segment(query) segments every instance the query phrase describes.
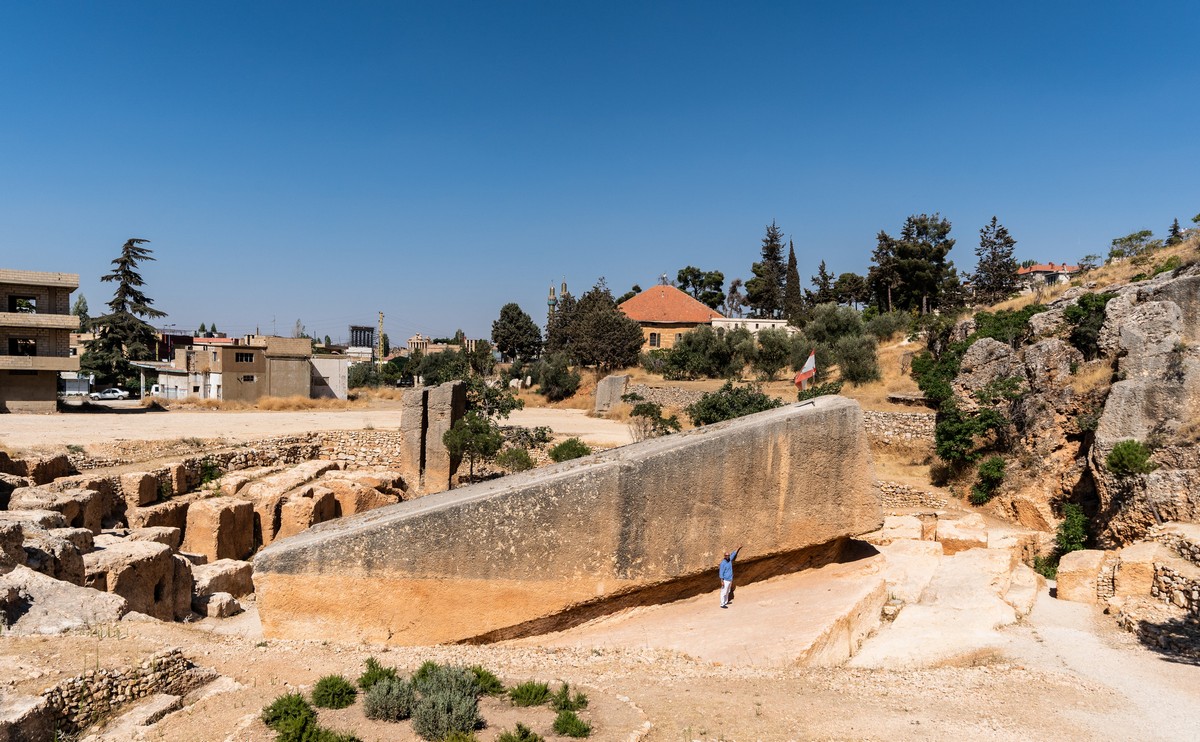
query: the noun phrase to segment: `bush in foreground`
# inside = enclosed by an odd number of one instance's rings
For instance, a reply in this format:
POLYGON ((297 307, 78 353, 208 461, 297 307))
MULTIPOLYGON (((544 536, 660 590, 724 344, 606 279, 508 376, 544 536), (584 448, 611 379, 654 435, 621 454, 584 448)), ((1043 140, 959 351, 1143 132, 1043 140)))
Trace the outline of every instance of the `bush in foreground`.
POLYGON ((1001 456, 995 455, 984 460, 978 468, 978 482, 973 486, 970 496, 970 503, 977 505, 986 504, 994 495, 996 490, 1002 482, 1005 474, 1005 462, 1001 456))
POLYGON ((368 719, 391 721, 399 721, 410 718, 416 698, 410 683, 394 677, 390 678, 384 677, 366 691, 364 699, 364 712, 368 719))
POLYGON ((563 710, 557 716, 552 727, 555 733, 568 737, 579 738, 584 738, 589 736, 591 732, 591 726, 578 717, 573 711, 563 710))
POLYGON ((314 687, 312 693, 313 703, 320 708, 338 709, 345 708, 353 704, 357 695, 357 691, 353 685, 343 677, 339 675, 328 675, 321 678, 314 687))
POLYGON ((387 679, 397 680, 397 671, 393 668, 383 666, 373 657, 369 657, 365 663, 366 668, 357 680, 358 687, 365 691, 369 689, 382 680, 387 679))
POLYGON ((550 696, 550 704, 553 709, 557 711, 575 711, 587 708, 588 704, 588 699, 586 695, 578 691, 572 696, 568 684, 564 681, 559 689, 550 696))
POLYGON ((522 723, 518 722, 512 731, 504 731, 497 737, 496 742, 544 742, 544 738, 535 733, 522 723))
POLYGON ((533 468, 534 463, 527 449, 520 447, 511 447, 502 451, 496 458, 496 463, 503 468, 511 473, 526 471, 533 468))
POLYGON ((546 703, 550 696, 548 684, 534 681, 528 681, 512 688, 509 692, 511 702, 516 706, 524 707, 540 705, 546 703))
POLYGON ((479 692, 485 695, 495 696, 502 695, 506 692, 503 684, 497 676, 482 666, 476 665, 468 668, 474 675, 479 688, 479 692))
POLYGON ((413 707, 412 716, 413 728, 417 735, 426 740, 443 740, 454 732, 468 734, 482 726, 483 721, 479 715, 477 697, 472 693, 466 693, 460 688, 456 691, 444 689, 422 696, 413 707))
POLYGON ((1124 478, 1138 474, 1148 474, 1158 467, 1150 461, 1151 451, 1139 441, 1130 439, 1118 442, 1112 449, 1106 458, 1106 466, 1115 475, 1120 478, 1124 478))
POLYGON ((561 462, 592 454, 592 449, 577 438, 570 438, 549 449, 548 453, 551 459, 556 462, 561 462))
POLYGON ((299 694, 288 694, 279 697, 262 711, 261 717, 264 723, 276 733, 276 742, 362 742, 353 735, 334 732, 317 725, 315 709, 299 694))
POLYGON ((706 425, 780 407, 783 402, 765 394, 751 386, 736 386, 731 382, 727 382, 717 391, 704 394, 698 401, 687 407, 686 411, 695 426, 706 425))

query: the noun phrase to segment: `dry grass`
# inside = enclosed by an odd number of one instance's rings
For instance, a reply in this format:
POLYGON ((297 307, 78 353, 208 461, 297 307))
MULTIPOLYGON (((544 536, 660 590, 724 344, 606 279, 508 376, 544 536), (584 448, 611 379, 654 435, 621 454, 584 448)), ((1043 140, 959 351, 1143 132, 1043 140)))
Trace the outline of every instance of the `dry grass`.
POLYGON ((1104 389, 1110 386, 1113 372, 1109 362, 1103 359, 1099 359, 1081 365, 1076 372, 1070 377, 1069 384, 1077 394, 1086 394, 1098 390, 1104 389))
POLYGON ((207 399, 190 396, 180 400, 170 400, 155 398, 144 400, 143 405, 158 404, 167 409, 188 410, 238 411, 242 410, 281 411, 343 410, 366 406, 364 402, 333 399, 311 399, 297 395, 286 397, 265 397, 253 402, 207 399))

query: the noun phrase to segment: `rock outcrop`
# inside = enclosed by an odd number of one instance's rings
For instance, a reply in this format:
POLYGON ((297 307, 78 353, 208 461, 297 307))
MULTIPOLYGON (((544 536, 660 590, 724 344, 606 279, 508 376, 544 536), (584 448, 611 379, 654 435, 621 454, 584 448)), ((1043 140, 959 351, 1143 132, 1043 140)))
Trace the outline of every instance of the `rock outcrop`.
POLYGON ((534 471, 414 500, 319 525, 261 551, 254 560, 258 604, 265 634, 276 637, 333 638, 402 644, 495 639, 537 632, 607 610, 618 599, 655 603, 710 583, 721 549, 742 541, 753 544, 742 558, 780 559, 877 529, 883 522, 859 405, 839 397, 821 397, 812 405, 795 405, 633 445, 534 471))

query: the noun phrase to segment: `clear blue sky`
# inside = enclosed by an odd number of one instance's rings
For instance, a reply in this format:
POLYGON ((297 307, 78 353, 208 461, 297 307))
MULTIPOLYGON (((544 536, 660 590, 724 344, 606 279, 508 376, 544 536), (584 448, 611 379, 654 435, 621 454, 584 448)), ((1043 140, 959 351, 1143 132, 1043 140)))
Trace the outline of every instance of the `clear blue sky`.
POLYGON ((143 266, 149 293, 181 328, 214 322, 229 333, 291 329, 299 317, 314 335, 344 336, 349 323, 373 324, 380 309, 394 344, 414 333, 487 335, 501 305, 514 300, 541 322, 548 285, 566 279, 577 294, 603 274, 616 294, 689 264, 746 279, 766 223, 775 220, 794 242, 804 277, 824 258, 833 271, 865 271, 878 229, 897 230, 907 214, 939 211, 954 223, 956 265, 970 270, 979 227, 995 213, 1018 240, 1018 257, 1062 262, 1105 251, 1111 238, 1144 228, 1161 235, 1176 216, 1185 224, 1200 208, 1200 58, 1196 51, 1200 7, 1195 3, 967 3, 493 2, 225 3, 9 2, 0 7, 0 266, 81 273, 81 291, 98 315, 112 288, 98 280, 127 237, 149 238, 158 261, 143 266))

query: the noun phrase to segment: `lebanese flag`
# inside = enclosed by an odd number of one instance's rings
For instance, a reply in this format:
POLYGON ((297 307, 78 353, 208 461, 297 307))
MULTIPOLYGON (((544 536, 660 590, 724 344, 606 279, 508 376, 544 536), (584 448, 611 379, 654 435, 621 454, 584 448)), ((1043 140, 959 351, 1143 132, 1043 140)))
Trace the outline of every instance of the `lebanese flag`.
POLYGON ((800 371, 794 376, 794 382, 797 387, 801 387, 807 381, 811 379, 815 376, 816 365, 815 356, 815 349, 814 349, 800 371))

